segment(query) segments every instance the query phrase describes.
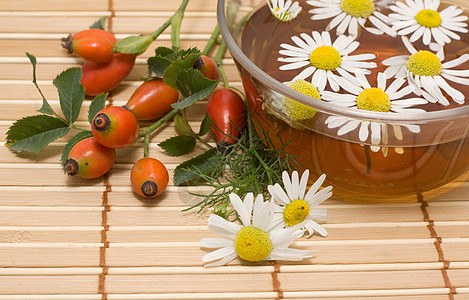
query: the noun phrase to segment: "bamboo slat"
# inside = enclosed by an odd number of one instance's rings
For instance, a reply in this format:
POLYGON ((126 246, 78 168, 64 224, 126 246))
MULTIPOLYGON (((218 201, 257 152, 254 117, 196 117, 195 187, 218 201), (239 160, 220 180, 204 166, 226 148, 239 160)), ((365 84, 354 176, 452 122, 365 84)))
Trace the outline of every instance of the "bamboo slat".
MULTIPOLYGON (((142 141, 126 149, 118 149, 116 165, 105 177, 93 180, 65 177, 60 162, 62 148, 74 132, 52 143, 40 153, 14 153, 7 148, 4 140, 0 145, 0 299, 61 299, 226 299, 413 300, 469 300, 469 173, 446 186, 420 195, 413 203, 365 204, 339 202, 332 197, 320 206, 327 209, 332 220, 322 225, 328 230, 328 237, 315 236, 296 240, 293 245, 300 249, 315 250, 314 257, 298 262, 272 262, 248 263, 237 259, 226 266, 217 268, 203 268, 202 257, 211 250, 200 248, 199 239, 216 236, 206 226, 211 209, 184 211, 187 207, 202 199, 190 193, 208 193, 208 187, 193 186, 175 187, 171 179, 167 191, 155 200, 144 200, 136 196, 129 184, 130 169, 134 161, 143 156, 142 141)), ((24 1, 0 0, 0 135, 4 136, 13 122, 22 117, 36 114, 42 103, 42 97, 32 83, 32 68, 24 52, 33 53, 37 58, 37 83, 54 109, 59 110, 58 93, 51 81, 65 68, 81 66, 83 60, 74 55, 68 55, 60 45, 60 38, 86 28, 100 17, 108 16, 111 29, 119 39, 130 35, 153 32, 179 7, 179 1, 120 0, 78 1, 65 0, 24 1)), ((181 29, 181 48, 196 47, 203 49, 216 23, 216 0, 190 0, 181 29)), ((170 47, 170 35, 167 29, 137 60, 134 70, 109 97, 109 104, 123 106, 141 82, 141 78, 147 74, 146 61, 158 46, 170 47)), ((169 123, 156 133, 150 144, 150 152, 164 163, 171 174, 179 163, 204 151, 203 146, 198 146, 193 153, 180 157, 172 157, 160 149, 158 143, 178 133, 175 124, 169 123)), ((205 112, 206 101, 201 101, 186 111, 191 125, 197 131, 205 112)), ((241 82, 231 56, 228 52, 223 60, 230 85, 241 89, 241 82)), ((84 101, 78 122, 80 126, 89 128, 87 113, 91 98, 84 101)), ((211 133, 205 137, 209 142, 214 137, 211 133)))

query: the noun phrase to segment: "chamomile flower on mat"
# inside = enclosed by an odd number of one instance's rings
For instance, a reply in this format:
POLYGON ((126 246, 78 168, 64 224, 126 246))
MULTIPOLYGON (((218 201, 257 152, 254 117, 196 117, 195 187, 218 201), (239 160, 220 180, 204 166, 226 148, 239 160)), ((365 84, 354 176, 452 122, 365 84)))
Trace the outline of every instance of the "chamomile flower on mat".
POLYGON ((302 8, 297 1, 293 2, 290 0, 285 1, 283 0, 267 0, 268 7, 272 13, 272 15, 280 21, 285 22, 290 21, 297 17, 300 12, 301 12, 302 8))
POLYGON ((403 36, 402 39, 410 55, 400 55, 389 58, 383 61, 383 65, 388 66, 384 72, 388 78, 394 77, 403 78, 407 77, 409 84, 414 87, 414 93, 421 95, 430 102, 435 103, 437 102, 444 105, 449 105, 449 101, 443 93, 443 91, 458 104, 463 104, 465 100, 464 94, 450 85, 446 80, 452 81, 464 85, 469 85, 469 70, 465 70, 453 69, 469 60, 469 54, 464 54, 457 58, 446 62, 442 62, 445 60, 443 47, 439 46, 433 47, 437 51, 436 54, 430 51, 424 50, 418 50, 412 45, 407 37, 403 36))
POLYGON ((303 232, 296 227, 292 227, 288 229, 274 229, 273 226, 272 202, 264 202, 262 195, 258 195, 255 199, 253 193, 248 193, 245 197, 243 202, 238 195, 233 193, 229 195, 230 201, 240 217, 242 225, 228 221, 216 214, 212 214, 208 220, 208 228, 213 232, 228 238, 229 239, 217 238, 205 238, 200 240, 201 247, 210 248, 220 248, 205 255, 202 259, 206 267, 219 266, 227 264, 238 257, 246 261, 257 262, 264 260, 280 260, 299 261, 312 256, 313 251, 294 249, 289 247, 293 240, 301 236, 303 232))
POLYGON ((400 35, 407 35, 411 34, 410 41, 414 42, 421 38, 425 45, 429 45, 432 39, 437 43, 441 45, 451 42, 451 39, 460 40, 458 33, 465 33, 469 30, 466 29, 468 16, 462 15, 463 10, 454 6, 450 6, 439 12, 438 8, 440 4, 440 0, 406 0, 406 2, 397 1, 389 8, 396 13, 389 14, 389 17, 395 19, 392 27, 400 35))
MULTIPOLYGON (((353 109, 358 109, 381 112, 408 113, 425 113, 424 109, 412 107, 415 106, 428 103, 424 98, 414 98, 402 99, 413 92, 413 87, 409 86, 402 87, 405 82, 405 78, 396 78, 388 87, 386 84, 386 77, 384 73, 378 73, 377 78, 377 87, 371 87, 364 74, 355 74, 362 85, 349 90, 350 94, 327 92, 326 90, 322 95, 324 100, 353 109)), ((372 145, 371 149, 376 153, 380 148, 377 144, 387 144, 388 140, 388 132, 386 123, 366 121, 340 116, 329 116, 325 122, 329 128, 339 128, 337 135, 341 136, 350 132, 358 128, 360 141, 365 142, 369 137, 372 145)), ((417 125, 409 125, 391 125, 394 131, 395 136, 398 140, 402 140, 402 131, 400 126, 404 126, 410 131, 416 133, 420 132, 420 127, 417 125)))
POLYGON ((279 57, 278 61, 287 63, 279 67, 280 70, 290 70, 301 69, 300 73, 293 78, 291 82, 301 79, 305 79, 311 76, 311 83, 321 92, 326 88, 327 82, 332 90, 336 91, 352 84, 358 85, 356 78, 349 73, 361 72, 365 74, 372 73, 367 69, 377 67, 376 63, 368 61, 377 57, 373 54, 369 53, 354 55, 350 55, 360 44, 351 36, 340 35, 332 42, 329 32, 325 31, 321 33, 313 30, 312 35, 303 33, 299 36, 293 36, 292 39, 295 45, 281 43, 279 54, 286 57, 279 57))
POLYGON ((307 4, 316 7, 308 11, 312 14, 311 19, 314 20, 320 20, 333 18, 327 26, 326 30, 330 30, 336 27, 337 36, 343 34, 347 31, 351 35, 356 37, 358 34, 358 28, 361 27, 374 34, 380 35, 385 33, 391 36, 396 36, 396 32, 388 24, 392 21, 390 18, 376 10, 375 5, 373 0, 311 0, 306 2, 307 4), (368 20, 374 27, 365 26, 368 20))
POLYGON ((318 191, 326 177, 323 173, 318 179, 310 188, 305 195, 309 174, 309 170, 305 170, 300 179, 297 171, 293 171, 291 179, 285 170, 282 174, 284 189, 278 183, 268 186, 269 193, 272 195, 274 202, 279 203, 274 205, 274 226, 281 228, 289 228, 293 226, 300 226, 305 233, 309 236, 316 232, 323 236, 327 236, 327 230, 314 220, 325 221, 329 220, 327 213, 327 209, 315 207, 327 199, 332 195, 332 186, 326 187, 318 191))

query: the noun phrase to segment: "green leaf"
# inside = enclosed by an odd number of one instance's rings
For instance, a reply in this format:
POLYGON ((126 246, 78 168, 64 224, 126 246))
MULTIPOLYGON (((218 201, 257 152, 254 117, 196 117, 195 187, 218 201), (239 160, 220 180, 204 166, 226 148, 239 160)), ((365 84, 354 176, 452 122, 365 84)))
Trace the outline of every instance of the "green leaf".
POLYGON ((105 30, 105 23, 107 19, 106 15, 105 17, 102 17, 92 24, 89 28, 92 29, 98 29, 105 30))
POLYGON ((87 130, 88 131, 81 131, 72 137, 67 143, 64 147, 61 157, 61 161, 62 165, 65 165, 65 163, 68 158, 69 153, 75 144, 84 139, 89 137, 93 137, 92 132, 87 130))
POLYGON ((213 148, 189 160, 182 163, 175 168, 173 181, 176 186, 198 179, 199 177, 197 173, 207 174, 214 170, 220 163, 222 158, 215 148, 213 148))
POLYGON ((42 92, 37 84, 36 71, 36 67, 37 61, 34 55, 31 54, 26 52, 26 55, 29 59, 33 67, 33 84, 35 85, 42 97, 43 103, 42 101, 42 106, 38 111, 46 114, 53 115, 54 113, 53 109, 51 107, 44 96, 42 92))
POLYGON ((179 102, 172 104, 172 108, 183 109, 191 105, 200 100, 205 98, 211 94, 214 88, 218 85, 218 81, 205 78, 199 71, 192 69, 188 69, 190 70, 181 71, 177 79, 177 85, 179 90, 184 89, 188 89, 190 92, 190 96, 183 100, 179 102))
POLYGON ((97 113, 105 107, 105 103, 108 95, 108 93, 103 93, 98 95, 92 100, 88 112, 88 120, 90 124, 91 124, 94 117, 97 113))
POLYGON ((147 62, 149 75, 151 77, 153 72, 158 77, 163 77, 164 72, 168 66, 169 66, 176 55, 175 51, 170 48, 166 47, 159 47, 155 49, 155 56, 148 58, 147 62))
POLYGON ((137 36, 130 36, 118 41, 115 45, 114 48, 116 52, 124 53, 129 54, 140 54, 144 52, 151 44, 153 41, 153 39, 151 35, 141 35, 137 36))
POLYGON ((202 136, 206 135, 209 131, 211 127, 211 119, 209 114, 207 113, 206 113, 203 120, 202 120, 199 131, 198 135, 201 136, 202 136))
POLYGON ((195 148, 196 144, 196 140, 194 137, 183 135, 175 136, 168 139, 158 144, 162 149, 166 151, 169 155, 174 156, 180 156, 191 152, 195 148))
POLYGON ((72 123, 76 121, 80 112, 81 106, 83 101, 85 97, 85 89, 81 83, 82 73, 80 68, 74 67, 76 68, 70 68, 64 71, 56 77, 53 81, 54 86, 56 86, 58 90, 60 103, 61 108, 66 120, 72 123))
MULTIPOLYGON (((147 60, 149 78, 154 73, 156 77, 162 78, 166 69, 167 69, 176 58, 185 59, 189 54, 193 54, 198 57, 202 53, 196 48, 191 48, 184 50, 174 51, 173 49, 166 47, 159 47, 155 49, 155 55, 147 60)), ((187 67, 192 67, 191 65, 187 67)))
POLYGON ((179 113, 174 117, 173 121, 176 127, 183 135, 190 136, 195 136, 195 134, 192 129, 183 115, 179 113))
POLYGON ((7 133, 7 146, 11 149, 17 152, 26 151, 39 152, 50 143, 55 140, 66 135, 70 130, 69 125, 65 122, 58 118, 46 115, 37 115, 26 117, 16 121, 9 129, 7 133))
POLYGON ((148 76, 151 77, 153 73, 154 73, 156 77, 163 77, 164 72, 169 65, 171 64, 171 60, 167 58, 156 56, 157 57, 152 57, 148 58, 147 62, 148 66, 148 76))
POLYGON ((200 55, 200 54, 191 53, 184 57, 178 57, 174 59, 172 63, 168 66, 164 72, 163 77, 163 81, 168 85, 176 89, 179 89, 177 82, 179 74, 184 71, 192 69, 193 65, 196 60, 200 55))

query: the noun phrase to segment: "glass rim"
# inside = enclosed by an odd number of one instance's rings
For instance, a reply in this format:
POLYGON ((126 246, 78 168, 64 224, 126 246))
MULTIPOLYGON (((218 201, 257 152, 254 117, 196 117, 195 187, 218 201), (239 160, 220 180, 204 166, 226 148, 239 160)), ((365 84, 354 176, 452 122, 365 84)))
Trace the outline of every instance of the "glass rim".
POLYGON ((291 88, 272 77, 253 63, 244 53, 233 38, 226 22, 225 11, 225 0, 217 0, 217 20, 220 32, 233 58, 252 76, 271 89, 283 95, 296 100, 301 103, 325 113, 356 119, 362 119, 379 122, 400 123, 408 123, 415 124, 439 121, 452 120, 456 118, 469 117, 469 105, 449 109, 440 111, 435 111, 415 113, 402 113, 380 112, 361 110, 353 110, 311 97, 301 93, 291 88))

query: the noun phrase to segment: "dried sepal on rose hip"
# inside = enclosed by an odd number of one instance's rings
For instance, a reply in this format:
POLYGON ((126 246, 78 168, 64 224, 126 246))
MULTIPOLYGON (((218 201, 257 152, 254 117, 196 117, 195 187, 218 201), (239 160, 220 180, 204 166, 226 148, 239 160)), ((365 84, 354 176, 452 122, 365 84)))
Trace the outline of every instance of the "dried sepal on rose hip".
POLYGON ((168 172, 166 168, 162 162, 154 158, 146 157, 138 160, 133 166, 131 170, 130 178, 132 187, 135 192, 139 195, 146 198, 153 198, 161 194, 167 188, 169 180, 169 176, 168 172))
POLYGON ((114 148, 114 149, 127 147, 133 144, 139 136, 139 125, 135 116, 126 108, 119 106, 110 106, 104 108, 97 113, 93 119, 91 124, 93 137, 101 144, 109 148, 114 148))
POLYGON ((71 176, 77 176, 86 179, 92 179, 97 178, 107 173, 111 168, 115 162, 116 154, 116 150, 104 146, 97 141, 93 136, 82 140, 73 146, 69 153, 68 158, 65 162, 64 167, 64 171, 71 176))
POLYGON ((195 62, 193 66, 194 69, 198 70, 203 74, 205 78, 213 80, 219 80, 220 76, 219 69, 215 61, 211 58, 207 56, 203 55, 201 55, 195 62))

